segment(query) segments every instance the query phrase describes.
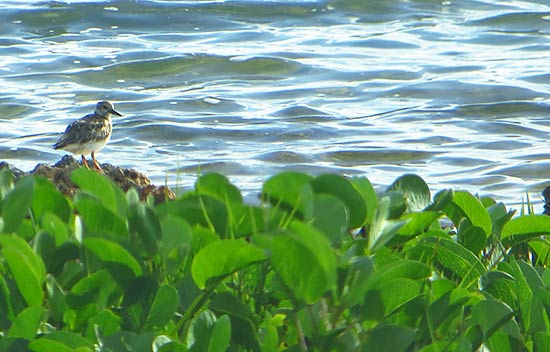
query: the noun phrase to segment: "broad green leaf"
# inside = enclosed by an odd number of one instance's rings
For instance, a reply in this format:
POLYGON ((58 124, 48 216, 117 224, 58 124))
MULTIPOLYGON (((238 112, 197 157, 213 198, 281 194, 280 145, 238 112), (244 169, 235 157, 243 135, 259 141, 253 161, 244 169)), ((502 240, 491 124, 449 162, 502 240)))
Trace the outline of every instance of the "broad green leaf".
POLYGON ((41 257, 44 264, 47 269, 49 273, 53 259, 53 257, 55 250, 55 240, 52 235, 46 232, 41 230, 37 234, 34 239, 33 248, 36 254, 37 254, 41 257))
POLYGON ((83 240, 83 242, 85 247, 97 256, 103 263, 116 263, 128 267, 136 277, 142 274, 142 269, 137 261, 126 249, 117 243, 103 238, 90 237, 83 240))
POLYGON ((168 203, 164 205, 170 215, 176 215, 186 220, 192 227, 198 225, 206 227, 215 232, 221 237, 226 237, 228 230, 228 211, 226 205, 215 198, 205 195, 198 195, 192 194, 180 199, 168 203))
POLYGON ((28 347, 30 351, 39 352, 49 352, 53 351, 60 352, 75 352, 75 349, 71 348, 60 342, 44 338, 40 338, 32 341, 29 343, 28 347))
POLYGON ((122 320, 119 316, 114 313, 109 309, 105 309, 100 311, 88 320, 88 325, 86 333, 86 337, 91 341, 98 340, 100 336, 109 336, 121 330, 121 326, 122 320))
POLYGON ((37 333, 39 325, 44 315, 45 311, 42 307, 38 306, 32 306, 26 308, 17 315, 12 324, 7 334, 8 337, 15 337, 24 338, 30 340, 34 339, 37 333))
POLYGON ((111 278, 106 270, 99 270, 87 276, 82 277, 79 281, 74 284, 71 289, 66 295, 66 304, 72 309, 80 309, 90 304, 97 306, 100 310, 108 306, 110 295, 112 295, 117 288, 116 285, 111 278))
POLYGON ((232 294, 228 292, 221 292, 212 297, 208 308, 217 313, 226 314, 236 317, 251 321, 256 320, 254 315, 248 306, 243 303, 237 298, 232 294))
POLYGON ((313 194, 313 190, 309 183, 313 178, 307 174, 292 172, 283 172, 270 178, 264 183, 261 196, 263 200, 270 202, 274 206, 291 211, 293 210, 298 211, 300 215, 310 217, 312 206, 313 194))
POLYGON ((97 200, 84 194, 79 193, 75 198, 75 206, 84 225, 84 230, 85 234, 93 234, 101 236, 107 235, 110 239, 125 240, 128 238, 128 229, 125 221, 97 200))
POLYGON ((93 351, 94 347, 93 343, 88 340, 80 335, 76 333, 65 331, 56 331, 49 333, 40 338, 40 340, 45 340, 58 342, 71 349, 71 351, 75 351, 79 348, 86 350, 93 351))
POLYGON ((367 256, 362 256, 358 257, 355 257, 350 260, 350 264, 347 273, 346 282, 349 287, 346 291, 343 299, 347 306, 352 306, 363 303, 365 298, 365 294, 369 288, 368 283, 368 279, 373 272, 374 266, 372 259, 367 256))
POLYGON ((238 203, 232 203, 228 209, 231 227, 231 232, 234 237, 237 238, 248 236, 263 231, 265 227, 265 210, 259 207, 246 205, 238 203))
POLYGON ((317 177, 310 182, 316 194, 328 194, 340 199, 347 208, 349 212, 350 228, 359 228, 365 224, 367 220, 367 208, 365 200, 361 194, 350 181, 348 178, 334 174, 325 174, 317 177))
MULTIPOLYGON (((422 212, 414 213, 410 213, 403 216, 402 219, 407 221, 398 231, 396 237, 401 237, 401 241, 407 239, 411 237, 420 235, 424 232, 438 219, 443 215, 439 212, 425 211, 422 212)), ((395 237, 394 240, 398 240, 395 237)))
POLYGON ((349 227, 349 212, 345 204, 340 201, 340 199, 334 196, 326 194, 316 194, 313 200, 312 225, 319 231, 325 235, 332 245, 339 246, 340 244, 348 233, 349 227))
POLYGON ((428 250, 425 254, 430 258, 457 275, 462 279, 462 287, 468 287, 473 284, 485 273, 485 269, 483 265, 475 255, 469 250, 449 238, 439 237, 429 237, 422 238, 419 242, 419 248, 425 247, 428 250))
POLYGON ((430 267, 418 261, 404 259, 395 261, 380 267, 368 277, 368 288, 373 289, 386 282, 401 278, 405 278, 413 280, 428 278, 432 273, 430 267))
POLYGON ((22 238, 6 235, 0 235, 0 246, 2 255, 6 261, 9 268, 20 292, 29 306, 41 306, 43 297, 42 286, 46 277, 45 268, 42 261, 22 238))
POLYGON ((158 252, 160 240, 162 236, 160 223, 156 215, 153 210, 143 203, 140 203, 136 205, 129 207, 128 221, 130 230, 133 233, 137 233, 138 237, 141 241, 141 246, 138 247, 150 257, 154 256, 158 252))
POLYGON ((414 174, 406 174, 395 180, 393 184, 389 186, 388 191, 396 191, 403 194, 405 196, 408 209, 412 212, 420 212, 430 204, 431 193, 428 186, 422 178, 414 174))
MULTIPOLYGON (((368 248, 371 253, 374 253, 388 243, 406 223, 406 221, 400 220, 392 220, 395 218, 394 209, 396 209, 396 202, 400 205, 400 200, 402 196, 395 197, 388 195, 384 195, 379 202, 379 206, 376 211, 368 236, 368 248)), ((399 215, 402 213, 399 210, 399 215)))
POLYGON ((525 215, 511 220, 505 224, 502 230, 502 234, 501 239, 504 245, 512 246, 521 242, 534 238, 550 234, 550 217, 545 215, 525 215))
POLYGON ((376 208, 378 207, 378 198, 376 192, 373 187, 369 180, 365 177, 354 177, 349 180, 362 197, 366 205, 367 213, 366 223, 369 224, 372 222, 376 208))
POLYGON ((473 226, 480 227, 485 233, 485 237, 488 237, 492 232, 492 224, 491 219, 487 210, 480 201, 480 200, 469 193, 465 191, 455 191, 453 194, 451 203, 447 205, 446 209, 447 216, 454 222, 455 226, 459 225, 461 219, 465 217, 470 221, 473 226))
POLYGON ((190 352, 208 352, 210 343, 210 339, 212 334, 212 330, 214 325, 216 321, 216 318, 212 312, 208 310, 205 310, 195 317, 192 321, 189 328, 187 338, 187 347, 190 352))
POLYGON ((69 221, 71 214, 71 207, 67 198, 60 193, 49 181, 40 177, 35 177, 35 189, 31 205, 35 217, 40 221, 44 215, 50 213, 54 214, 65 222, 69 221))
POLYGON ((246 267, 265 259, 263 252, 258 248, 242 239, 238 239, 232 240, 228 239, 210 243, 200 250, 195 256, 193 260, 191 269, 193 278, 199 288, 204 289, 211 280, 225 277, 246 267))
MULTIPOLYGON (((385 317, 420 295, 421 283, 407 278, 398 278, 385 282, 379 284, 375 290, 377 295, 382 296, 382 300, 385 317)), ((365 304, 369 306, 369 298, 372 292, 367 292, 365 300, 366 300, 365 304)))
POLYGON ((223 315, 217 319, 213 326, 212 332, 210 338, 210 342, 208 346, 208 352, 226 351, 229 345, 231 337, 231 325, 229 317, 227 315, 223 315))
POLYGON ((203 175, 196 180, 195 189, 198 193, 208 195, 217 199, 223 203, 242 203, 242 197, 239 189, 229 182, 229 181, 224 175, 213 173, 203 175))
POLYGON ((163 329, 168 322, 172 319, 177 309, 179 302, 178 293, 175 288, 169 285, 164 285, 159 288, 156 294, 150 308, 144 325, 143 330, 158 329, 163 329))
POLYGON ((409 350, 409 346, 415 341, 415 331, 409 328, 395 325, 383 325, 370 331, 365 342, 362 346, 362 351, 367 352, 375 351, 384 352, 404 352, 409 350))
POLYGON ((48 315, 55 321, 62 321, 64 312, 68 309, 65 298, 65 294, 53 275, 48 274, 46 279, 47 299, 47 305, 49 309, 48 315))
MULTIPOLYGON (((0 172, 0 200, 4 200, 7 195, 13 188, 15 179, 14 180, 14 176, 9 169, 1 169, 0 172)), ((1 201, 0 204, 2 203, 1 201)))
POLYGON ((453 288, 432 302, 428 307, 426 314, 423 318, 429 321, 432 326, 443 329, 445 328, 444 323, 449 320, 455 319, 461 315, 466 308, 470 307, 472 303, 466 304, 469 302, 474 300, 474 294, 463 288, 453 288))
POLYGON ((546 332, 538 331, 540 332, 535 332, 534 337, 534 351, 550 351, 550 334, 546 332))
POLYGON ((469 220, 465 218, 460 223, 457 234, 457 239, 460 244, 469 249, 473 253, 477 255, 479 253, 486 247, 488 235, 483 229, 477 226, 472 225, 469 220))
POLYGON ((7 195, 4 201, 2 211, 2 216, 4 224, 2 232, 9 233, 15 232, 23 220, 29 213, 34 191, 34 179, 31 177, 26 177, 19 180, 11 191, 7 195))
POLYGON ((71 174, 71 179, 80 189, 80 190, 89 194, 96 198, 101 204, 119 217, 124 218, 126 217, 127 205, 126 197, 120 188, 114 185, 108 178, 93 171, 82 168, 76 168, 71 174))
POLYGON ((65 242, 69 240, 68 222, 61 219, 56 215, 52 213, 47 212, 42 216, 41 225, 42 229, 48 232, 54 236, 56 246, 59 246, 65 242))
POLYGON ((500 328, 502 327, 513 318, 514 312, 508 306, 501 302, 494 300, 482 300, 473 306, 472 311, 472 323, 480 326, 484 339, 488 339, 492 335, 500 328))
POLYGON ((297 299, 302 300, 309 304, 316 302, 336 281, 336 260, 327 240, 323 235, 307 225, 294 220, 290 227, 290 231, 265 235, 254 236, 253 241, 266 249, 269 256, 270 262, 287 287, 293 292, 297 299))

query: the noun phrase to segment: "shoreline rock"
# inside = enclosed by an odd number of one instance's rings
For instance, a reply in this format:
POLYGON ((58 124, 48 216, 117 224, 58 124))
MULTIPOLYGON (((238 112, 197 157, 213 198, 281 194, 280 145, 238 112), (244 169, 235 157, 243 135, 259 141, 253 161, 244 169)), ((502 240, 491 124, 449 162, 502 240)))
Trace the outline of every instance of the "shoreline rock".
MULTIPOLYGON (((125 168, 106 163, 100 165, 103 170, 103 174, 110 179, 125 192, 132 188, 136 189, 141 200, 145 200, 150 194, 154 197, 156 204, 169 200, 176 199, 175 193, 167 186, 156 186, 152 184, 150 179, 142 173, 134 169, 125 168)), ((51 181, 61 193, 72 198, 78 188, 70 179, 71 172, 76 168, 82 166, 75 158, 69 155, 65 155, 60 161, 53 165, 43 164, 37 164, 35 168, 30 172, 26 172, 16 168, 5 162, 0 162, 0 170, 7 169, 11 171, 16 179, 29 175, 41 176, 51 181)))

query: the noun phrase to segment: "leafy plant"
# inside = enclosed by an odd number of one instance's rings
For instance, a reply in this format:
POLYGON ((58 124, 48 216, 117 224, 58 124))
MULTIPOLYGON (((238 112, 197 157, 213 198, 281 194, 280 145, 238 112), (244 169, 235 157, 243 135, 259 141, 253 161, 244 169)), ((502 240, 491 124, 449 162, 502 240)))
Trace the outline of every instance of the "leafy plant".
POLYGON ((245 204, 239 190, 220 174, 206 174, 197 180, 195 188, 171 202, 156 205, 151 201, 140 202, 134 190, 125 194, 103 176, 78 168, 71 177, 81 190, 71 199, 64 197, 45 179, 26 177, 16 181, 6 170, 0 173, 0 350, 61 351, 336 351, 519 351, 538 351, 550 349, 550 274, 547 269, 550 258, 550 217, 529 214, 515 217, 503 204, 459 190, 442 190, 432 198, 428 185, 418 175, 404 175, 378 194, 366 178, 349 178, 331 174, 316 176, 290 172, 275 175, 265 182, 258 205, 245 204))

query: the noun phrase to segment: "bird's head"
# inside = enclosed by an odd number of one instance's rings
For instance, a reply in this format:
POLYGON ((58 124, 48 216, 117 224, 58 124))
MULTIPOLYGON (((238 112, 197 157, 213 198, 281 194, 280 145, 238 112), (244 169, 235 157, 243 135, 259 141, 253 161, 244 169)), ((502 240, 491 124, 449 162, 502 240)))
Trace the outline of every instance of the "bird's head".
POLYGON ((111 113, 118 116, 122 116, 120 113, 115 110, 114 109, 114 104, 108 101, 102 101, 97 103, 95 110, 95 114, 96 114, 103 117, 109 117, 111 113))

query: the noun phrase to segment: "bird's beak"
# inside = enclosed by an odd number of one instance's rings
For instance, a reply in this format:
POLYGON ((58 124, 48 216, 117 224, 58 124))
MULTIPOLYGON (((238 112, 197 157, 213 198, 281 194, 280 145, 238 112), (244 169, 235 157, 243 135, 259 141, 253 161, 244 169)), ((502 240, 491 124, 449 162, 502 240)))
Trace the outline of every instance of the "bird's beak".
POLYGON ((123 115, 113 109, 111 109, 110 112, 111 113, 118 116, 122 116, 123 115))

